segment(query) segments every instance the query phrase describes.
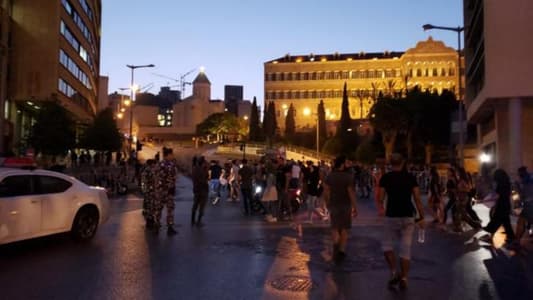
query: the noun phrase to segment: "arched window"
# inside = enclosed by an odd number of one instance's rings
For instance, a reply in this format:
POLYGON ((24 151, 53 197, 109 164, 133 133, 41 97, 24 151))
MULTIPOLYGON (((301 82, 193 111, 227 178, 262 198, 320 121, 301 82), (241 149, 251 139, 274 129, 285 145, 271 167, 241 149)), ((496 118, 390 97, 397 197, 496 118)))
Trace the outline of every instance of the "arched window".
POLYGON ((441 68, 441 76, 444 77, 446 76, 446 69, 445 68, 441 68))
POLYGON ((422 70, 421 69, 417 69, 416 73, 416 77, 422 77, 422 70))
POLYGON ((432 76, 437 77, 438 75, 438 69, 437 68, 433 68, 433 72, 432 76))
POLYGON ((455 69, 456 68, 452 67, 450 69, 449 67, 448 75, 451 76, 455 76, 455 69))

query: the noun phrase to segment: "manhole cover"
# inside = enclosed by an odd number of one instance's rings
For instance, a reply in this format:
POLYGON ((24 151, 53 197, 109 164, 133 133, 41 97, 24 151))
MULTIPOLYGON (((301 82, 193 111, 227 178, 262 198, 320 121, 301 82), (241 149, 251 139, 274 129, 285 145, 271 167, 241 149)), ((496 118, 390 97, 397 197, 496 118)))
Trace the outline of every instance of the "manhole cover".
POLYGON ((311 279, 307 277, 297 276, 284 276, 271 282, 271 286, 276 289, 281 291, 302 292, 306 292, 312 289, 314 285, 311 279))

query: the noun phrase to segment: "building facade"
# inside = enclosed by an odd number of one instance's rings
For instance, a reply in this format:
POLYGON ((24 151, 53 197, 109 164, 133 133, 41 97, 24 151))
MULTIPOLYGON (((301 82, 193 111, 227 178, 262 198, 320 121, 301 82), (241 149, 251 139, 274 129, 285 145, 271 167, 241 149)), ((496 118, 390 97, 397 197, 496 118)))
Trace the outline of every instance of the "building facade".
MULTIPOLYGON (((204 72, 200 72, 193 82, 193 94, 186 98, 173 104, 172 106, 161 112, 161 105, 145 105, 138 103, 133 106, 133 135, 141 139, 154 139, 175 140, 196 135, 196 126, 202 122, 209 116, 216 113, 221 113, 225 111, 225 103, 221 100, 211 99, 211 83, 204 72)), ((127 112, 124 117, 124 120, 128 120, 127 112)))
POLYGON ((32 118, 43 101, 57 101, 70 112, 79 125, 90 123, 98 109, 98 93, 100 60, 101 0, 54 0, 46 1, 24 0, 12 0, 10 5, 11 19, 7 89, 7 95, 5 99, 5 115, 14 127, 12 148, 24 148, 23 141, 31 129, 32 118))
POLYGON ((533 137, 530 131, 533 126, 533 67, 533 40, 531 34, 533 15, 533 2, 528 0, 493 1, 483 0, 464 0, 466 95, 465 100, 468 122, 477 125, 478 135, 478 148, 485 153, 489 167, 501 167, 514 174, 520 165, 533 166, 533 137))
POLYGON ((360 53, 341 54, 339 53, 319 55, 288 55, 266 62, 264 66, 265 106, 273 100, 276 107, 277 124, 283 131, 285 116, 291 103, 296 111, 295 119, 297 130, 303 131, 313 129, 316 123, 316 112, 320 100, 324 101, 327 120, 335 121, 340 119, 342 95, 344 83, 348 84, 351 119, 366 119, 370 109, 379 93, 396 95, 416 86, 440 92, 445 89, 455 91, 458 85, 457 66, 457 51, 440 41, 435 41, 431 37, 425 41, 418 42, 416 46, 404 52, 360 53))
POLYGON ((243 100, 243 86, 231 85, 225 85, 224 90, 224 97, 225 107, 227 111, 237 115, 239 114, 239 105, 243 100))

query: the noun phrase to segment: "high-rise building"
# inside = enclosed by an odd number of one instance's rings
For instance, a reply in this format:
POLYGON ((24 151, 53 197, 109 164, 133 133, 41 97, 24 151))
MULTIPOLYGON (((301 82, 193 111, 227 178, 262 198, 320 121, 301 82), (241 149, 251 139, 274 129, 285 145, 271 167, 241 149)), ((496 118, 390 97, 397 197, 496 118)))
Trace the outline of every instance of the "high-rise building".
POLYGON ((478 147, 483 153, 484 162, 490 167, 501 167, 512 173, 521 165, 533 166, 533 137, 530 130, 533 126, 533 58, 531 54, 533 49, 533 40, 531 34, 533 15, 533 2, 528 0, 493 1, 484 0, 464 0, 465 53, 466 101, 468 122, 477 125, 478 135, 478 147))
POLYGON ((91 122, 98 109, 98 96, 100 53, 101 0, 50 0, 46 1, 24 0, 12 0, 10 4, 11 18, 7 90, 6 115, 14 127, 12 148, 24 148, 21 142, 28 134, 32 120, 42 101, 57 101, 70 112, 79 125, 91 122))
POLYGON ((237 115, 239 114, 239 102, 243 101, 243 86, 231 85, 225 85, 224 92, 224 96, 225 108, 227 111, 237 115))
POLYGON ((354 53, 315 54, 294 56, 288 55, 266 62, 264 66, 265 106, 271 101, 275 102, 278 127, 283 127, 288 108, 292 104, 296 111, 295 119, 297 130, 310 130, 316 125, 316 112, 320 99, 324 101, 327 119, 332 121, 339 120, 341 113, 341 105, 344 82, 348 84, 351 119, 367 119, 369 110, 380 93, 393 95, 405 92, 406 88, 418 86, 422 89, 441 92, 445 89, 456 91, 457 81, 457 53, 455 49, 447 46, 442 42, 433 40, 431 37, 425 41, 418 42, 416 46, 404 52, 354 53))

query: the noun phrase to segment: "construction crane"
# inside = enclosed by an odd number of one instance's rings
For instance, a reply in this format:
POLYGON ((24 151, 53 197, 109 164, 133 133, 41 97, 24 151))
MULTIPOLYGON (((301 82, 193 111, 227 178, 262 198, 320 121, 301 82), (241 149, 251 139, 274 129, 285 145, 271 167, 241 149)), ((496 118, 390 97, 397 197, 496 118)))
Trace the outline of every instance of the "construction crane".
MULTIPOLYGON (((177 82, 179 84, 181 96, 181 99, 185 98, 185 89, 186 85, 192 85, 192 82, 189 82, 185 80, 187 76, 197 70, 196 68, 195 68, 181 75, 180 75, 178 79, 168 76, 160 74, 154 73, 151 74, 153 75, 170 80, 177 82)), ((167 83, 169 86, 171 85, 167 83)))

